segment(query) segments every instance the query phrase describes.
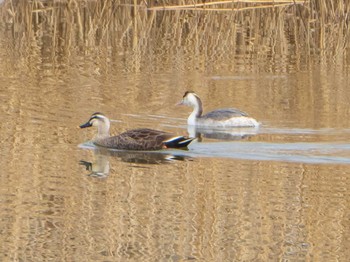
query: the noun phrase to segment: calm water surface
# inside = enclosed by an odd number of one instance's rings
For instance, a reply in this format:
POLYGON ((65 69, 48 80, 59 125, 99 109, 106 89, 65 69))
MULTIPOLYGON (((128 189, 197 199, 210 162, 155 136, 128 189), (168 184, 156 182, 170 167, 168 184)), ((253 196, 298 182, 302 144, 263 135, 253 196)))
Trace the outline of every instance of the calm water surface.
POLYGON ((148 42, 131 34, 120 40, 119 46, 86 42, 71 41, 69 46, 55 46, 52 33, 43 22, 31 39, 12 31, 11 20, 1 26, 0 47, 0 135, 1 139, 0 212, 0 261, 348 261, 350 239, 350 172, 349 61, 345 55, 332 58, 322 53, 311 55, 307 59, 298 53, 273 52, 266 56, 244 45, 230 42, 223 35, 214 34, 223 44, 214 47, 210 37, 205 45, 178 38, 177 30, 150 26, 148 42), (112 119, 113 134, 135 127, 147 127, 173 131, 180 134, 195 133, 200 137, 187 151, 125 152, 97 149, 88 142, 96 131, 92 129, 80 130, 76 126, 86 122, 91 114, 97 111, 103 112, 112 119), (186 90, 195 90, 201 97, 206 111, 220 107, 238 107, 262 122, 261 129, 189 130, 185 123, 191 109, 175 106, 186 90))

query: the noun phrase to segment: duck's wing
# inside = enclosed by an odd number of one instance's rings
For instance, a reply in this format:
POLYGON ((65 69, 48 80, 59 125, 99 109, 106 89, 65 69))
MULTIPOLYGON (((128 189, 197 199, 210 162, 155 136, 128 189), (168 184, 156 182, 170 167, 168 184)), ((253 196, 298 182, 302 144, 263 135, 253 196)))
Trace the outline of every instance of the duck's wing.
POLYGON ((141 149, 138 150, 154 150, 161 149, 163 146, 163 142, 173 136, 172 135, 172 134, 165 132, 157 130, 145 128, 140 128, 142 129, 135 129, 127 131, 119 135, 121 138, 125 139, 125 141, 134 145, 136 147, 141 149))
POLYGON ((122 145, 123 149, 136 150, 158 150, 164 148, 164 142, 174 136, 173 134, 166 132, 152 129, 144 128, 139 129, 135 129, 127 131, 117 136, 120 145, 122 145))
POLYGON ((249 115, 246 113, 238 109, 232 108, 223 108, 225 109, 220 109, 212 111, 202 116, 201 118, 208 118, 218 120, 222 120, 229 119, 235 117, 242 117, 242 116, 246 117, 249 115))

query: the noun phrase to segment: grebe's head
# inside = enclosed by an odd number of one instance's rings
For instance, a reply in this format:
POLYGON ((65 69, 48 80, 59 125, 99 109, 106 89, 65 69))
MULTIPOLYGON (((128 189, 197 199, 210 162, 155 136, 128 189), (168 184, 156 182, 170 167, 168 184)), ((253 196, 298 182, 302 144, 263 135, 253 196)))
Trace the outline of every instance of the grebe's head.
POLYGON ((98 127, 103 127, 109 129, 110 123, 109 119, 103 114, 99 112, 97 112, 93 114, 92 115, 88 121, 84 124, 80 125, 80 128, 85 128, 93 126, 98 127))
POLYGON ((202 104, 200 99, 198 95, 193 91, 186 91, 183 97, 182 101, 179 102, 178 105, 184 105, 192 107, 202 107, 202 104))

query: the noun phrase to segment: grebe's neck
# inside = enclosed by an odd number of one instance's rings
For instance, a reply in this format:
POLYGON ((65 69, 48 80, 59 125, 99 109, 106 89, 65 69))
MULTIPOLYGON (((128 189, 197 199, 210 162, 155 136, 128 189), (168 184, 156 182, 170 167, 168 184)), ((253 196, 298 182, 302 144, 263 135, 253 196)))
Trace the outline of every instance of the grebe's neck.
POLYGON ((195 125, 188 125, 187 128, 187 130, 189 137, 196 138, 197 138, 198 135, 197 130, 195 125))
POLYGON ((193 108, 193 110, 189 117, 187 121, 188 125, 195 125, 197 120, 197 119, 201 117, 203 111, 202 104, 199 98, 198 98, 196 102, 192 104, 193 108))

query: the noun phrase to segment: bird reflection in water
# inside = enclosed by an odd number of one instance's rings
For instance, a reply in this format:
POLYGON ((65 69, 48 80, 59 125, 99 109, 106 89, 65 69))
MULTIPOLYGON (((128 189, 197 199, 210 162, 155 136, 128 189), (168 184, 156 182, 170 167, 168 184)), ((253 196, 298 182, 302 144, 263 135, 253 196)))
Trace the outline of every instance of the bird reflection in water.
POLYGON ((102 178, 107 177, 109 173, 110 169, 110 165, 109 158, 114 157, 118 158, 124 162, 136 164, 140 164, 139 168, 144 164, 166 164, 172 161, 183 161, 192 158, 180 152, 184 150, 173 150, 151 151, 126 151, 112 150, 105 148, 93 148, 94 158, 93 162, 83 160, 79 161, 79 164, 85 166, 87 170, 91 172, 87 175, 102 178))
POLYGON ((188 127, 187 125, 187 130, 190 137, 194 137, 198 139, 198 143, 202 141, 203 137, 205 138, 221 140, 227 140, 232 141, 237 140, 241 140, 257 135, 259 131, 259 127, 245 127, 223 128, 200 127, 198 127, 189 125, 188 127))
POLYGON ((86 168, 86 170, 90 171, 89 176, 98 177, 103 178, 108 176, 110 168, 110 164, 109 161, 108 156, 100 153, 96 151, 94 151, 94 160, 93 162, 89 162, 84 160, 79 161, 79 165, 84 165, 86 168))

